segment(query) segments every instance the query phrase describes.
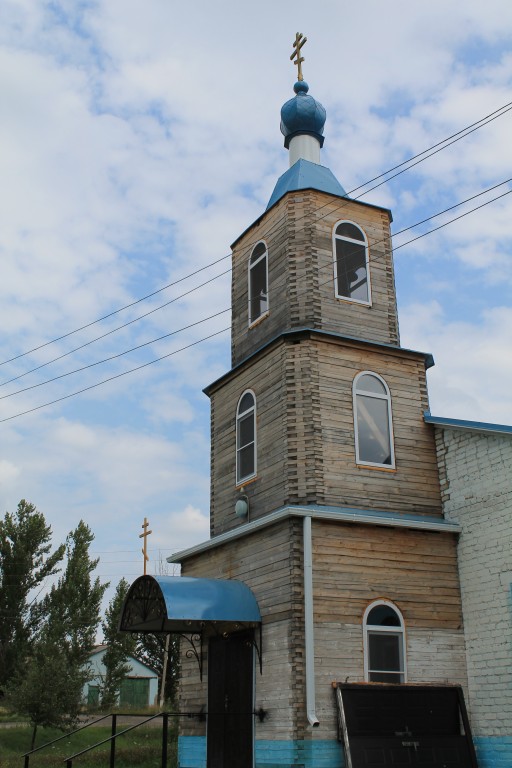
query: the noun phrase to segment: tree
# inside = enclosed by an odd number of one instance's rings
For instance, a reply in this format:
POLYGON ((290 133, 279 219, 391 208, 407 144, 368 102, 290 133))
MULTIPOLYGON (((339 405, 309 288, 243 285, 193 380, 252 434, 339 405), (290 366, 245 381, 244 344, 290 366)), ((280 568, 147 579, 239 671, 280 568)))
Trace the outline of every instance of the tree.
MULTIPOLYGON (((137 644, 134 656, 140 661, 157 672, 159 679, 160 691, 162 686, 162 677, 163 673, 166 638, 166 634, 140 633, 137 636, 137 644)), ((179 676, 180 660, 180 642, 178 636, 172 634, 167 636, 169 637, 167 666, 164 687, 166 701, 173 701, 176 695, 179 676)))
POLYGON ((116 591, 105 613, 105 618, 102 623, 103 635, 103 641, 107 648, 103 656, 103 661, 106 671, 101 693, 101 703, 103 710, 111 709, 117 703, 122 682, 130 670, 130 666, 127 662, 127 658, 135 654, 136 638, 132 633, 119 631, 118 626, 124 600, 129 589, 128 583, 123 577, 117 586, 116 591))
POLYGON ((45 517, 29 502, 20 500, 15 514, 6 513, 0 524, 0 685, 5 685, 21 666, 28 652, 35 633, 39 616, 37 596, 29 603, 29 594, 58 571, 58 566, 63 557, 65 549, 63 544, 50 554, 51 548, 51 527, 46 524, 45 517))
POLYGON ((95 642, 96 633, 100 620, 100 611, 101 601, 108 584, 101 584, 99 577, 92 579, 92 574, 100 559, 90 559, 89 548, 94 538, 90 528, 81 520, 76 529, 69 534, 66 541, 67 562, 65 571, 43 601, 46 617, 45 634, 51 642, 60 643, 66 655, 68 665, 67 670, 70 674, 72 669, 86 666, 95 642))
POLYGON ((83 686, 87 680, 88 672, 87 668, 69 667, 66 652, 59 644, 43 636, 33 643, 31 655, 27 658, 23 669, 18 669, 12 679, 7 691, 9 704, 16 712, 28 716, 33 727, 30 750, 34 748, 38 726, 48 727, 69 728, 77 722, 83 686))

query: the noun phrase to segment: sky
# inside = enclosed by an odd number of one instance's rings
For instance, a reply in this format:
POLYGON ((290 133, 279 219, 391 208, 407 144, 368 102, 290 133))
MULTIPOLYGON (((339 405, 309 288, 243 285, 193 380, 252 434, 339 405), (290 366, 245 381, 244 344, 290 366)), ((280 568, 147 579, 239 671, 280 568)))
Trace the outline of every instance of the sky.
MULTIPOLYGON (((289 59, 297 30, 306 35, 304 77, 327 113, 322 159, 348 192, 512 102, 512 5, 509 0, 446 0, 343 3, 333 0, 244 3, 226 0, 179 3, 169 0, 1 0, 0 13, 0 512, 13 511, 22 497, 37 505, 51 525, 56 545, 84 518, 96 536, 91 552, 101 558, 97 573, 114 586, 122 575, 130 582, 142 573, 141 526, 145 516, 150 524, 148 572, 161 573, 167 556, 209 537, 209 401, 201 390, 230 368, 230 244, 263 212, 277 179, 289 166, 279 127, 281 105, 291 97, 297 71, 289 59)), ((512 425, 512 195, 505 196, 429 235, 408 244, 412 238, 512 189, 510 182, 462 207, 394 238, 396 280, 402 346, 432 353, 437 365, 427 373, 433 415, 512 425)), ((512 111, 500 111, 494 120, 359 199, 392 209, 394 233, 512 178, 512 111)))

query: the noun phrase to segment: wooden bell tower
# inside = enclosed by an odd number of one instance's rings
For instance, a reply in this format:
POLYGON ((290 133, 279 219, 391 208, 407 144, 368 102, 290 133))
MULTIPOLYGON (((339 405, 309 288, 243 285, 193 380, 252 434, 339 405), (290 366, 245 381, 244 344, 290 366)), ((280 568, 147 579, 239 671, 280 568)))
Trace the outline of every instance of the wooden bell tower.
MULTIPOLYGON (((466 683, 460 596, 455 550, 458 526, 443 519, 433 429, 422 417, 428 406, 426 369, 434 363, 430 355, 400 347, 388 209, 351 200, 329 170, 320 164, 325 112, 300 75, 293 98, 283 106, 281 126, 292 164, 277 183, 266 210, 232 245, 232 369, 204 390, 211 400, 211 539, 173 557, 186 576, 242 580, 255 594, 262 616, 262 641, 247 655, 251 642, 243 625, 224 640, 211 636, 202 683, 185 655, 183 659, 180 709, 211 712, 210 723, 189 721, 181 727, 180 768, 223 766, 343 766, 331 682, 466 683), (230 704, 236 674, 246 697, 238 702, 249 719, 238 726, 252 744, 239 763, 228 745, 237 721, 230 704), (219 714, 218 690, 225 696, 225 727, 210 725, 219 714)), ((303 63, 301 38, 296 39, 294 55, 303 63)))

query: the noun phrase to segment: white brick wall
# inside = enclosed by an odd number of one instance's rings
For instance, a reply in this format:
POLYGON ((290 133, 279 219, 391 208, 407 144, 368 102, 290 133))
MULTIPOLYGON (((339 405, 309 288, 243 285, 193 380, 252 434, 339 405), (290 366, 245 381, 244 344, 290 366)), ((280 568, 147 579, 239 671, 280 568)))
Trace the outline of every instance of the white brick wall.
POLYGON ((473 733, 478 736, 506 736, 512 732, 512 435, 488 434, 468 430, 436 427, 436 438, 443 505, 446 518, 459 522, 462 528, 458 551, 468 671, 469 703, 473 733))

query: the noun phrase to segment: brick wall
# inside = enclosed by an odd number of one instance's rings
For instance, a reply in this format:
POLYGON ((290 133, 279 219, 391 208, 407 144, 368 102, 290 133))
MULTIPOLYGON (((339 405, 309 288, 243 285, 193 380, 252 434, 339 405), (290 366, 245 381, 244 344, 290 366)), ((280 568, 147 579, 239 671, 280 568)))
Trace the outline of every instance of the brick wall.
POLYGON ((436 436, 443 506, 446 518, 459 522, 462 528, 458 550, 467 659, 470 715, 481 766, 512 765, 512 460, 512 436, 504 434, 485 434, 477 431, 437 427, 436 436), (510 762, 497 761, 496 754, 510 762))

